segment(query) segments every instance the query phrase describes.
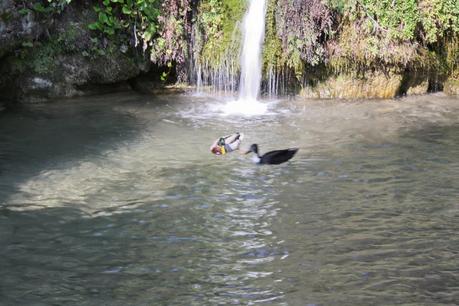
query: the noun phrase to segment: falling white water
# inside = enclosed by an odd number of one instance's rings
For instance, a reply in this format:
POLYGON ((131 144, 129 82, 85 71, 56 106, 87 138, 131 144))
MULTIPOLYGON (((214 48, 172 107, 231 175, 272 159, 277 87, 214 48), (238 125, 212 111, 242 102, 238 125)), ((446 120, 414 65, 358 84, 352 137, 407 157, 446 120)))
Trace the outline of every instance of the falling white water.
POLYGON ((267 109, 266 104, 262 103, 257 100, 260 91, 262 67, 261 53, 265 30, 266 0, 250 0, 249 8, 244 18, 243 25, 243 44, 241 58, 241 71, 239 100, 228 103, 224 109, 225 114, 240 113, 247 115, 256 115, 266 113, 267 109))
POLYGON ((196 84, 196 88, 197 94, 201 94, 202 88, 202 78, 201 65, 199 65, 198 68, 197 79, 196 84))
POLYGON ((261 55, 262 45, 264 38, 265 26, 266 0, 251 0, 248 12, 247 13, 244 18, 243 25, 243 46, 241 58, 241 75, 240 94, 239 98, 242 100, 256 100, 260 91, 261 75, 262 66, 261 65, 261 55))

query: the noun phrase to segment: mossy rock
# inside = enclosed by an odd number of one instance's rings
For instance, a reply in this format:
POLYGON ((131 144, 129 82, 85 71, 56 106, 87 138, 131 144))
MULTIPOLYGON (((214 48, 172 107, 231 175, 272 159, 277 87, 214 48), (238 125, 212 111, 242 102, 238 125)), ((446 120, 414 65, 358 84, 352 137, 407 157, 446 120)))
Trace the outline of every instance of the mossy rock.
POLYGON ((454 78, 450 77, 444 84, 444 92, 449 95, 455 96, 459 96, 459 78, 454 78))
POLYGON ((403 74, 403 76, 400 87, 397 94, 398 96, 411 95, 420 95, 428 93, 429 89, 429 73, 422 71, 416 71, 406 70, 403 74))
POLYGON ((98 87, 104 92, 112 85, 117 88, 122 84, 148 70, 150 66, 149 62, 142 53, 129 47, 129 42, 123 34, 109 39, 91 37, 93 33, 86 27, 95 17, 91 6, 85 8, 69 6, 64 13, 54 20, 53 26, 48 29, 49 36, 36 41, 32 41, 20 51, 3 58, 0 64, 0 90, 3 98, 29 103, 45 101, 49 99, 97 93, 98 87))
MULTIPOLYGON (((212 20, 207 20, 208 24, 201 20, 197 22, 203 22, 200 27, 208 27, 211 23, 215 28, 213 33, 207 33, 208 37, 206 37, 198 44, 202 44, 200 52, 200 60, 201 64, 205 64, 212 69, 218 69, 226 62, 234 62, 235 66, 239 64, 239 53, 241 37, 241 33, 240 28, 246 7, 246 1, 242 0, 227 0, 217 3, 210 1, 203 1, 201 4, 201 18, 202 20, 204 12, 212 12, 207 18, 212 20)), ((201 29, 205 31, 210 29, 201 29)))
POLYGON ((25 14, 20 12, 20 8, 22 5, 20 1, 6 0, 0 0, 0 58, 1 58, 11 53, 20 48, 23 43, 27 43, 40 36, 45 31, 45 27, 40 17, 35 14, 31 11, 29 11, 25 14))
POLYGON ((396 96, 400 87, 402 79, 402 76, 393 74, 388 75, 380 72, 368 74, 363 77, 359 78, 349 75, 342 75, 331 77, 324 81, 319 82, 316 86, 305 86, 300 92, 300 96, 308 98, 328 98, 351 99, 363 99, 378 98, 383 99, 392 98, 396 96))
MULTIPOLYGON (((118 51, 106 56, 102 56, 94 58, 89 58, 79 54, 59 54, 52 58, 42 59, 43 63, 53 62, 50 66, 42 65, 46 69, 41 70, 36 67, 26 71, 18 76, 13 83, 16 93, 16 99, 25 102, 41 102, 52 98, 77 96, 85 94, 85 88, 90 88, 90 94, 96 93, 98 86, 105 90, 106 85, 122 83, 139 75, 142 71, 141 65, 133 58, 118 51)), ((32 62, 28 64, 36 66, 36 62, 32 62)))

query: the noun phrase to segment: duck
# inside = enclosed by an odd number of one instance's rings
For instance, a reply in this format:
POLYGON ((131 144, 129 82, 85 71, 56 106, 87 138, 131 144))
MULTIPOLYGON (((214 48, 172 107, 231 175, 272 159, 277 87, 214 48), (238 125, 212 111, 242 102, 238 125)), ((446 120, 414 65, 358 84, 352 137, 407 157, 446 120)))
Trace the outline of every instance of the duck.
POLYGON ((291 159, 297 152, 300 148, 291 148, 271 151, 264 154, 260 156, 259 153, 257 144, 252 144, 249 149, 245 154, 253 153, 257 154, 254 160, 257 164, 271 164, 275 165, 283 163, 291 159))

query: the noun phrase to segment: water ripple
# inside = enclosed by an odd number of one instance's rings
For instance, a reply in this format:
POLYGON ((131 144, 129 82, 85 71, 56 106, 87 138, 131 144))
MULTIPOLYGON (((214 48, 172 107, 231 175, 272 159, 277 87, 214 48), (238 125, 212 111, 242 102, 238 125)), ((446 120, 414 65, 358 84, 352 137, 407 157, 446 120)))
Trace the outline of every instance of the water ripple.
POLYGON ((83 305, 105 304, 116 305, 202 305, 235 304, 310 305, 455 304, 459 295, 457 261, 458 254, 459 140, 457 130, 458 101, 438 98, 384 102, 344 103, 333 101, 280 101, 273 106, 274 116, 246 119, 235 116, 220 117, 208 107, 222 101, 181 96, 150 98, 127 95, 107 104, 104 98, 93 98, 76 105, 52 106, 2 114, 0 141, 0 268, 6 276, 0 282, 3 303, 7 305, 48 304, 83 305), (209 154, 209 146, 217 137, 236 130, 246 133, 244 144, 259 143, 263 152, 282 147, 299 146, 300 151, 291 162, 274 167, 260 167, 236 153, 220 157, 209 154))

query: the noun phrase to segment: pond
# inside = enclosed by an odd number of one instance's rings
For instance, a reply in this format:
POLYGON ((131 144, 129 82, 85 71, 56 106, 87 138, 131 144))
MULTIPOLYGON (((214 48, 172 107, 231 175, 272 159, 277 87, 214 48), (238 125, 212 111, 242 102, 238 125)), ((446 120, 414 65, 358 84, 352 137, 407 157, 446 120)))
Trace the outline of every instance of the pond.
POLYGON ((435 95, 384 101, 305 101, 298 99, 268 101, 268 114, 251 116, 224 114, 226 99, 206 96, 174 95, 153 97, 122 93, 0 111, 0 305, 376 305, 399 304, 453 305, 459 300, 459 100, 435 95), (216 138, 236 131, 244 133, 243 148, 257 142, 261 152, 299 146, 299 152, 290 162, 276 166, 254 165, 249 156, 236 153, 219 156, 212 155, 208 148, 216 138))

